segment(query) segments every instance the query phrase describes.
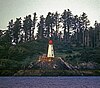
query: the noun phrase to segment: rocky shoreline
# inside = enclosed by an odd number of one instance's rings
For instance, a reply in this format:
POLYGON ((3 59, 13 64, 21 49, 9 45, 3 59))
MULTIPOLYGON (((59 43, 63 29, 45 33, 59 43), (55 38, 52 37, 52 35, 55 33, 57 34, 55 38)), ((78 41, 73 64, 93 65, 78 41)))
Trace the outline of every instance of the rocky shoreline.
POLYGON ((61 58, 59 57, 60 58, 56 58, 50 62, 45 61, 39 62, 38 61, 34 63, 32 61, 27 68, 23 70, 19 70, 18 72, 13 75, 15 76, 99 76, 100 74, 100 68, 99 64, 89 62, 87 63, 83 62, 85 63, 81 63, 76 66, 73 66, 73 65, 66 62, 61 58), (34 69, 35 68, 37 69, 34 69))

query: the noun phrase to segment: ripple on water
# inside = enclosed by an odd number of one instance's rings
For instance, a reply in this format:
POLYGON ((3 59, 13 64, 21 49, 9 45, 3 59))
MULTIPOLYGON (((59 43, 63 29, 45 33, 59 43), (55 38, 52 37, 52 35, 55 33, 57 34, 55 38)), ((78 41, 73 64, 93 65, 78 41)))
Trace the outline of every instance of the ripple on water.
POLYGON ((0 77, 0 88, 100 88, 100 78, 99 76, 97 77, 0 77))

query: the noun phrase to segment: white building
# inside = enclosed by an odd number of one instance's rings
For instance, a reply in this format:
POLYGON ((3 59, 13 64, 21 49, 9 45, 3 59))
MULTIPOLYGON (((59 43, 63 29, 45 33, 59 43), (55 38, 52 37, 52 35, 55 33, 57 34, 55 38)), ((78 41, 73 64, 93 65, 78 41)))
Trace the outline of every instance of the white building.
POLYGON ((55 58, 54 57, 54 52, 53 45, 53 41, 51 40, 49 40, 48 51, 47 57, 55 58))

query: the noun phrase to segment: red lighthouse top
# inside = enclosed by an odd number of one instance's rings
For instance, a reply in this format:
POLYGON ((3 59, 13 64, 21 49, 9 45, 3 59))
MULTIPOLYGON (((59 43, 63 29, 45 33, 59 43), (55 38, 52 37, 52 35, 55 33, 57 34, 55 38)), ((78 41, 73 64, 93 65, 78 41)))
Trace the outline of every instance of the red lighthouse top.
POLYGON ((51 40, 49 40, 49 44, 53 44, 53 41, 51 40))

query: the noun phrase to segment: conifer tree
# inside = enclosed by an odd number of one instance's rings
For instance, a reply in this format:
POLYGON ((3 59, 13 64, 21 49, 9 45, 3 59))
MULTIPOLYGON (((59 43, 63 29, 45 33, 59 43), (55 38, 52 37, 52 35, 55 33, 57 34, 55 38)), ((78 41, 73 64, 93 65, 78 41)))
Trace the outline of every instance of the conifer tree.
POLYGON ((86 32, 88 29, 89 24, 90 26, 90 22, 87 17, 86 13, 83 12, 83 13, 80 18, 81 24, 82 37, 82 43, 84 47, 88 45, 86 45, 87 39, 86 34, 87 36, 86 32))
POLYGON ((16 18, 16 21, 14 22, 13 33, 14 40, 13 40, 15 44, 18 44, 19 42, 20 36, 19 38, 20 34, 21 24, 21 18, 16 18))
POLYGON ((70 42, 70 29, 72 25, 72 14, 70 10, 68 8, 67 12, 65 9, 62 15, 61 16, 61 21, 63 22, 64 34, 64 41, 68 43, 70 42))
POLYGON ((37 35, 38 39, 43 39, 44 38, 44 34, 45 24, 45 18, 42 16, 44 15, 40 16, 40 21, 37 26, 38 27, 38 31, 37 35))
POLYGON ((89 27, 89 47, 95 47, 95 35, 94 28, 93 27, 89 27))
POLYGON ((50 33, 51 21, 51 14, 52 16, 51 12, 48 12, 48 14, 45 21, 46 31, 46 35, 48 39, 50 37, 50 33))
POLYGON ((59 15, 57 11, 54 15, 54 22, 56 29, 54 35, 54 39, 56 40, 60 39, 58 38, 59 36, 58 37, 59 34, 60 22, 60 16, 59 18, 60 14, 59 15))
POLYGON ((80 45, 79 44, 79 19, 78 15, 75 15, 73 18, 72 23, 73 27, 72 25, 75 37, 73 37, 75 41, 76 46, 80 45))
POLYGON ((100 44, 100 22, 99 24, 96 20, 94 26, 96 27, 94 28, 95 32, 95 46, 99 46, 100 44))
POLYGON ((32 39, 34 39, 34 32, 36 24, 37 18, 36 14, 37 16, 37 14, 35 13, 37 12, 33 13, 33 17, 32 30, 32 39))
POLYGON ((9 23, 8 27, 7 25, 8 29, 7 33, 9 36, 9 37, 11 44, 14 39, 14 34, 13 36, 14 32, 13 33, 14 29, 14 24, 12 19, 9 23))
POLYGON ((3 35, 2 30, 0 30, 0 37, 3 35))
POLYGON ((25 17, 23 23, 23 27, 25 34, 25 41, 30 41, 32 36, 31 27, 32 29, 32 24, 31 15, 29 15, 25 17))

